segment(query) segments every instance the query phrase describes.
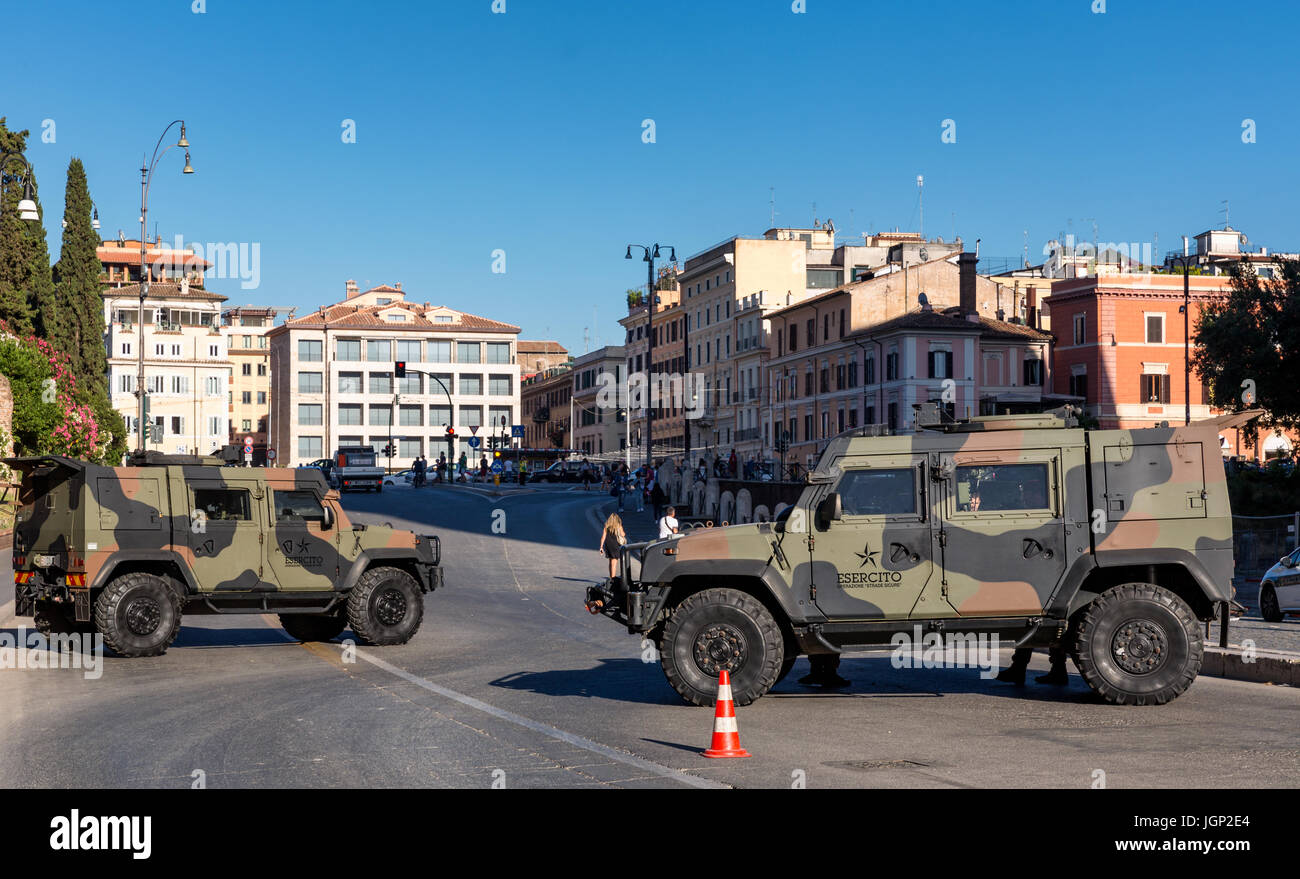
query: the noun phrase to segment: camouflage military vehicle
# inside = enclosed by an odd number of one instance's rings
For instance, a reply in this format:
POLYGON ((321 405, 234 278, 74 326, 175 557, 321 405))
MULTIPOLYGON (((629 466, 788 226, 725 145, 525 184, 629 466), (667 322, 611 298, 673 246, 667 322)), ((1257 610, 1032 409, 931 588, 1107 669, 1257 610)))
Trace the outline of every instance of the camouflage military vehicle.
POLYGON ((218 467, 218 459, 150 454, 144 466, 104 467, 60 456, 11 458, 4 461, 22 475, 14 532, 13 559, 17 615, 34 617, 35 626, 46 631, 98 630, 109 647, 125 657, 163 654, 178 634, 182 614, 277 613, 286 633, 300 640, 329 640, 349 626, 360 642, 375 645, 403 644, 417 632, 423 617, 423 595, 442 584, 439 540, 389 528, 351 524, 318 470, 218 467))
POLYGON ((1004 646, 1065 646, 1085 681, 1108 701, 1121 704, 1163 704, 1187 690, 1202 664, 1201 621, 1210 620, 1230 598, 1233 565, 1231 519, 1217 432, 1251 413, 1183 426, 1128 430, 1081 430, 1064 414, 985 417, 888 437, 849 432, 831 439, 797 502, 773 522, 694 530, 676 537, 625 547, 618 579, 590 591, 587 604, 657 643, 668 682, 691 704, 712 704, 719 670, 728 669, 735 700, 742 705, 762 696, 788 672, 797 657, 889 644, 896 634, 937 633, 942 638, 997 635, 1004 646))

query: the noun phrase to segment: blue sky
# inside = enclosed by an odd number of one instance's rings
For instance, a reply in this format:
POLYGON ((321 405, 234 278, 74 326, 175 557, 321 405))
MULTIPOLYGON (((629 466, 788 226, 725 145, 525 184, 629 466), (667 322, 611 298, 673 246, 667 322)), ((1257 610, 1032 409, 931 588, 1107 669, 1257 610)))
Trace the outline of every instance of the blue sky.
POLYGON ((11 128, 32 130, 27 154, 36 166, 52 253, 57 254, 66 164, 73 154, 84 160, 105 236, 138 234, 139 162, 171 119, 186 118, 195 174, 182 177, 179 150, 164 157, 150 193, 150 219, 166 239, 260 245, 260 287, 244 291, 236 278, 208 282, 234 304, 298 305, 301 311, 340 298, 349 277, 366 286, 401 281, 409 296, 520 324, 526 338, 555 338, 580 354, 586 327, 592 343, 618 343, 626 288, 644 283, 644 263, 622 259, 627 242, 673 244, 683 258, 734 234, 759 235, 769 224, 769 187, 775 187, 778 226, 832 218, 842 235, 918 226, 915 175, 925 174, 925 232, 981 240, 983 256, 1020 257, 1027 229, 1031 259, 1062 230, 1102 240, 1177 246, 1178 237, 1223 224, 1222 200, 1230 200, 1232 224, 1271 249, 1299 250, 1295 35, 1300 16, 1293 3, 1106 1, 1104 14, 1092 13, 1093 0, 874 3, 808 0, 801 15, 786 1, 506 0, 506 14, 492 14, 490 1, 257 3, 209 0, 202 15, 188 1, 35 3, 22 15, 23 37, 38 70, 20 91, 9 78, 0 110, 11 128), (656 143, 642 143, 642 119, 654 119, 656 143), (341 142, 343 119, 356 122, 356 143, 341 142), (956 143, 940 141, 944 119, 956 122, 956 143), (1242 143, 1244 119, 1255 120, 1257 143, 1242 143), (55 143, 39 140, 46 118, 55 122, 55 143), (506 273, 491 272, 497 248, 506 252, 506 273))

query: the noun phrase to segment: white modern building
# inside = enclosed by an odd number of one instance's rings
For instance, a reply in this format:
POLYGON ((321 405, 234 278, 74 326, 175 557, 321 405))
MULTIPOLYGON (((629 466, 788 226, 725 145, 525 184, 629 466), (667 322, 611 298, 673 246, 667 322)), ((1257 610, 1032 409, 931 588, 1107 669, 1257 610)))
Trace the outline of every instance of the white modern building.
POLYGON ((520 422, 520 373, 516 349, 519 327, 441 306, 408 301, 400 284, 359 291, 354 281, 346 282, 346 299, 270 329, 271 407, 269 446, 277 450, 277 466, 295 466, 328 456, 339 446, 368 444, 379 450, 392 441, 396 448, 392 465, 406 467, 421 453, 434 460, 439 453, 476 455, 466 441, 476 430, 479 437, 520 422), (405 365, 406 378, 395 378, 397 362, 405 365), (448 444, 446 428, 453 427, 457 438, 448 444))

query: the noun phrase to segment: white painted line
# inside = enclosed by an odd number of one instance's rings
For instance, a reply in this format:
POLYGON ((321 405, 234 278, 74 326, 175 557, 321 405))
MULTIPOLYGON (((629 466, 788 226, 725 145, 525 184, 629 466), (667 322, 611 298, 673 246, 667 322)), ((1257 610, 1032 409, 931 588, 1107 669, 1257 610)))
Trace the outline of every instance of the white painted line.
POLYGON ((671 779, 693 787, 705 789, 725 789, 727 786, 711 780, 691 775, 627 753, 491 705, 475 698, 436 684, 358 649, 356 656, 408 682, 458 703, 557 740, 664 778, 671 779))

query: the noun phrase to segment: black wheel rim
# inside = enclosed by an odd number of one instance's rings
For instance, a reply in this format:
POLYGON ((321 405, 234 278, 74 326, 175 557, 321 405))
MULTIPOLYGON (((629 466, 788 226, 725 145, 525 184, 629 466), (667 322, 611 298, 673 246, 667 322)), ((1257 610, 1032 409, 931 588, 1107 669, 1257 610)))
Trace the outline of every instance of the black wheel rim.
POLYGON ((716 623, 706 626, 696 637, 693 644, 693 653, 696 664, 701 671, 711 676, 715 676, 724 669, 731 673, 742 667, 745 663, 747 652, 747 643, 740 631, 731 625, 723 623, 716 623))
POLYGON ((1279 608, 1275 594, 1271 589, 1264 592, 1261 597, 1261 609, 1264 616, 1274 616, 1279 614, 1279 608))
POLYGON ((407 610, 406 597, 399 588, 391 587, 384 590, 377 595, 374 606, 376 619, 385 626, 393 626, 398 624, 405 618, 407 610))
POLYGON ((1170 647, 1167 633, 1163 627, 1148 618, 1129 619, 1118 626, 1111 640, 1111 652, 1115 662, 1124 671, 1133 675, 1145 675, 1156 671, 1162 667, 1168 658, 1170 647))
POLYGON ((157 629, 161 620, 161 608, 155 599, 148 597, 137 597, 128 603, 125 610, 125 621, 128 629, 137 636, 146 636, 154 633, 157 629))

